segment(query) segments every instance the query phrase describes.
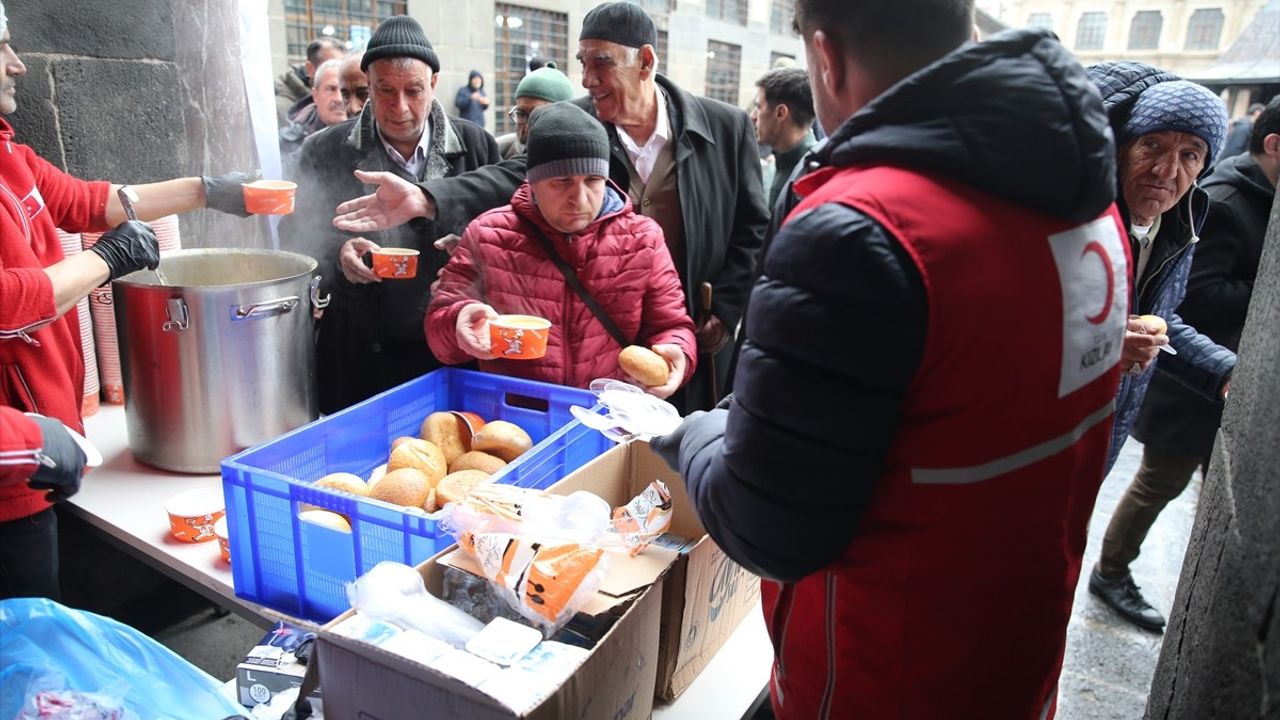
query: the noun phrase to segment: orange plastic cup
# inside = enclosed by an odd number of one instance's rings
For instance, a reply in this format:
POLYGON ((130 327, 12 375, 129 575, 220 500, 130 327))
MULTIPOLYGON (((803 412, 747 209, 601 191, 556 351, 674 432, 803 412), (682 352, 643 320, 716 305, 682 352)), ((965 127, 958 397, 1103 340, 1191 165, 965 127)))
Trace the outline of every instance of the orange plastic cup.
POLYGON ((213 530, 219 545, 221 557, 224 562, 230 563, 231 557, 227 524, 227 520, 224 515, 215 522, 213 530))
POLYGON ((246 210, 251 214, 266 215, 278 215, 291 214, 294 210, 295 195, 297 186, 295 182, 275 180, 259 180, 242 186, 246 210))
POLYGON ((225 504, 221 487, 194 489, 177 494, 167 501, 165 507, 169 517, 171 534, 180 541, 193 543, 213 540, 216 536, 214 526, 225 514, 225 504))
POLYGON ((373 271, 378 277, 386 279, 408 279, 416 276, 419 254, 418 250, 399 248, 384 248, 372 251, 373 261, 373 271))
POLYGON ((491 352, 500 358, 524 360, 541 358, 545 356, 551 322, 543 318, 529 315, 502 315, 491 320, 489 324, 490 330, 491 352))

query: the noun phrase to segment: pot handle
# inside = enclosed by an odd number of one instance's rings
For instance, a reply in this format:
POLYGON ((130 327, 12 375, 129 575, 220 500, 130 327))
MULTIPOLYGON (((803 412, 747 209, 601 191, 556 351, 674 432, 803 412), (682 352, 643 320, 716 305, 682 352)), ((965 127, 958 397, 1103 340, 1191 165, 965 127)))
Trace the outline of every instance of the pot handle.
POLYGON ((284 298, 249 304, 232 306, 232 320, 237 321, 285 314, 293 310, 301 302, 297 296, 290 296, 284 298))
POLYGON ((180 333, 189 328, 189 316, 187 307, 182 297, 169 297, 166 302, 166 315, 168 319, 163 323, 162 327, 163 331, 180 333))
POLYGON ((328 307, 331 301, 331 294, 326 294, 323 299, 319 297, 319 289, 322 278, 319 274, 312 278, 310 285, 310 298, 313 308, 317 310, 322 310, 328 307))

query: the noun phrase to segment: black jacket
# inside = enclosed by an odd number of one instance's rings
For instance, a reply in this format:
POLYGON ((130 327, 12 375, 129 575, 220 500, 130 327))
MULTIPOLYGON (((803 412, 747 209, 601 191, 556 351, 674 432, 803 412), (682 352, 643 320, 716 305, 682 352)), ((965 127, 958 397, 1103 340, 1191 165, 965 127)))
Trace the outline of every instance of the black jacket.
MULTIPOLYGON (((1275 191, 1251 155, 1246 153, 1222 160, 1202 185, 1210 200, 1208 215, 1191 264, 1186 296, 1178 308, 1178 316, 1227 349, 1237 351, 1258 267, 1275 191)), ((1152 380, 1132 433, 1135 438, 1153 447, 1209 458, 1224 404, 1202 397, 1160 372, 1152 380)))
MULTIPOLYGON (((692 96, 659 74, 656 79, 669 98, 669 115, 674 126, 678 183, 684 227, 687 262, 681 276, 688 279, 686 299, 691 315, 696 316, 698 305, 697 288, 706 280, 714 286, 712 311, 731 330, 738 325, 751 283, 753 267, 770 216, 765 205, 755 132, 745 111, 715 100, 692 96)), ((525 175, 525 157, 521 156, 461 177, 427 181, 421 185, 437 204, 436 224, 459 233, 471 219, 483 212, 508 203, 525 175)), ((684 410, 710 407, 710 363, 703 359, 685 391, 684 410)), ((630 184, 625 152, 612 126, 606 124, 611 140, 610 178, 625 191, 630 184)), ((718 387, 724 392, 732 353, 731 342, 716 356, 718 387)), ((572 101, 594 117, 596 113, 588 96, 572 101)))
MULTIPOLYGON (((900 410, 923 353, 929 311, 920 273, 896 239, 875 221, 851 207, 831 203, 794 218, 773 238, 752 295, 730 408, 689 418, 674 434, 653 439, 653 446, 682 473, 702 523, 731 558, 765 577, 792 581, 830 564, 846 550, 879 481, 882 463, 897 434, 900 410), (815 338, 808 328, 845 323, 858 317, 857 332, 815 338)), ((1047 32, 1015 31, 964 47, 895 85, 844 123, 816 156, 821 165, 896 165, 948 176, 983 191, 1058 218, 1084 222, 1104 213, 1114 196, 1115 150, 1097 94, 1077 62, 1047 32)))
POLYGON ((430 298, 429 285, 448 257, 432 245, 443 234, 434 223, 420 219, 388 231, 360 234, 339 231, 331 225, 337 205, 370 192, 353 174, 354 170, 391 172, 409 181, 459 174, 500 159, 493 137, 474 124, 446 115, 437 99, 430 112, 431 149, 421 177, 413 177, 389 158, 375 130, 372 104, 367 105, 361 115, 307 137, 298 156, 296 211, 282 221, 279 231, 281 248, 315 257, 332 301, 321 319, 317 358, 321 412, 330 413, 438 367, 426 344, 423 321, 430 298), (415 279, 392 280, 366 285, 353 285, 346 280, 337 264, 338 252, 347 239, 362 236, 384 247, 414 248, 421 253, 415 279))

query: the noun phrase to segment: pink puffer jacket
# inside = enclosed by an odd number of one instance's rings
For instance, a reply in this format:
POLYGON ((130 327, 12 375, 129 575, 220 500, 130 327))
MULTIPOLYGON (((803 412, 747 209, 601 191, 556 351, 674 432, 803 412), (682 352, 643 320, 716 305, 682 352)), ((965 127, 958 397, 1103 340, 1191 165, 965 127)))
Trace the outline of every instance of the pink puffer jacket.
POLYGON ((634 213, 629 199, 611 184, 608 191, 620 208, 608 213, 580 232, 569 237, 549 226, 536 208, 527 181, 516 191, 511 204, 482 214, 470 224, 443 272, 425 320, 428 343, 439 361, 458 365, 472 359, 457 346, 455 325, 461 309, 470 302, 485 302, 501 314, 531 314, 552 321, 546 356, 538 360, 491 360, 478 363, 483 371, 585 388, 594 378, 624 378, 617 359, 621 348, 566 281, 535 236, 534 225, 553 241, 561 256, 575 269, 582 283, 631 343, 642 346, 669 343, 681 346, 687 359, 684 382, 694 373, 697 358, 693 323, 686 310, 683 290, 659 226, 651 219, 634 213))

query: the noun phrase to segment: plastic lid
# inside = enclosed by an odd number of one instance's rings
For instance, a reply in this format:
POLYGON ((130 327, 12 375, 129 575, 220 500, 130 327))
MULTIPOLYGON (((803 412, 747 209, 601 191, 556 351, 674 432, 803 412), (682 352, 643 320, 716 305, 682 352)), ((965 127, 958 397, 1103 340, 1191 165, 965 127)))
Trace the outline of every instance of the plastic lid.
POLYGON ((621 441, 631 437, 647 437, 669 434, 681 423, 682 417, 673 405, 645 392, 636 386, 615 379, 597 379, 590 384, 589 388, 599 399, 606 411, 603 416, 578 407, 571 408, 572 414, 586 425, 600 431, 612 440, 621 441))

